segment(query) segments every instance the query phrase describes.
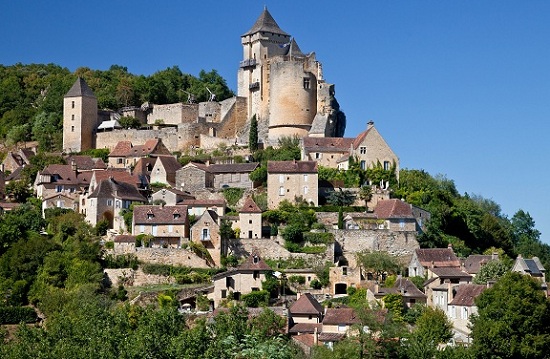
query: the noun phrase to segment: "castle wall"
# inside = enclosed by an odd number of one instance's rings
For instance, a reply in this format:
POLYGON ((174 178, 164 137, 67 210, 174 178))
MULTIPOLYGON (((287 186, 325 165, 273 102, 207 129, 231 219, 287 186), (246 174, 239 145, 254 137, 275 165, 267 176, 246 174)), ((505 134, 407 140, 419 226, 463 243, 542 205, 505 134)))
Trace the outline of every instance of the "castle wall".
POLYGON ((187 123, 181 124, 176 128, 172 127, 148 130, 124 129, 105 132, 98 132, 96 136, 96 148, 108 148, 112 150, 119 141, 127 140, 137 144, 141 144, 150 139, 161 138, 163 143, 170 152, 181 151, 188 149, 192 146, 200 146, 200 133, 208 134, 208 128, 204 124, 194 123, 187 123))
POLYGON ((218 123, 221 121, 221 117, 222 107, 220 103, 212 101, 213 102, 203 102, 199 104, 198 113, 198 117, 203 118, 208 122, 218 123))
POLYGON ((198 117, 199 111, 199 105, 196 104, 173 103, 175 104, 158 105, 154 105, 151 112, 147 117, 147 124, 155 124, 156 121, 162 120, 164 124, 173 124, 178 125, 178 124, 195 122, 198 117))

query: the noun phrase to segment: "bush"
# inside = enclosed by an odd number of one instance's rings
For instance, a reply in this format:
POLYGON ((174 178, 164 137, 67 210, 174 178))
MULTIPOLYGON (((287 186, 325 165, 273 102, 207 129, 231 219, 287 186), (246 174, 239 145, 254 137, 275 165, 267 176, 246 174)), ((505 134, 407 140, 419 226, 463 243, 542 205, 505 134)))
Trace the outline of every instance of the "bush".
POLYGON ((115 256, 111 254, 105 256, 104 261, 104 267, 113 269, 120 268, 131 268, 135 270, 138 268, 139 264, 137 257, 133 254, 129 254, 119 255, 115 256))
POLYGON ((114 249, 114 241, 107 241, 109 242, 105 242, 105 249, 114 249))
POLYGON ((33 308, 29 307, 0 307, 0 324, 18 324, 22 322, 25 323, 33 323, 37 322, 38 318, 36 313, 33 308))
POLYGON ((306 280, 307 279, 303 276, 299 275, 293 275, 289 277, 289 282, 292 283, 301 284, 301 285, 305 284, 306 280))
POLYGON ((307 232, 303 233, 303 238, 305 242, 309 242, 311 244, 329 244, 333 242, 334 242, 334 236, 332 233, 324 232, 317 233, 315 232, 307 232))
POLYGON ((254 291, 250 293, 246 294, 241 297, 242 301, 246 304, 247 307, 256 307, 263 306, 268 304, 270 295, 268 291, 264 290, 260 290, 262 291, 254 291))
POLYGON ((244 192, 244 188, 233 188, 229 187, 231 188, 225 188, 223 191, 224 198, 226 199, 228 206, 233 207, 237 204, 237 203, 242 197, 244 192))
POLYGON ((323 287, 320 281, 316 279, 313 279, 310 283, 310 287, 314 289, 321 289, 323 287))
POLYGON ((303 246, 300 251, 301 253, 314 254, 319 254, 324 253, 327 249, 327 247, 325 246, 303 246))

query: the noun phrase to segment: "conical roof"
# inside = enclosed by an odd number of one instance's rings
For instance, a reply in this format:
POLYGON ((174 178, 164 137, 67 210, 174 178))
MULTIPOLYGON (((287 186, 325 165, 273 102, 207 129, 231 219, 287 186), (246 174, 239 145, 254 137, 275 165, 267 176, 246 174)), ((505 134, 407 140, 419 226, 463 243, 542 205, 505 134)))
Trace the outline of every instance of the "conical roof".
POLYGON ((250 30, 246 33, 241 36, 246 36, 251 35, 260 31, 267 32, 289 36, 289 35, 281 29, 267 9, 267 6, 250 30))
POLYGON ((284 55, 289 55, 298 57, 302 57, 306 55, 302 52, 294 38, 292 38, 290 42, 290 46, 287 46, 287 53, 284 55))
POLYGON ((79 97, 83 96, 90 97, 96 97, 92 90, 89 87, 83 78, 79 77, 77 79, 65 96, 66 97, 79 97))

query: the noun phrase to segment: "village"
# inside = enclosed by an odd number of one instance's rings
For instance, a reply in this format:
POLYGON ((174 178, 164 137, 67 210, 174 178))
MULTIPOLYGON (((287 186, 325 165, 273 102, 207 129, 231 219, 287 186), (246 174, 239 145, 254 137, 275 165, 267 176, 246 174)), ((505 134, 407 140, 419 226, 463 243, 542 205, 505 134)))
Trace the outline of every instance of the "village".
MULTIPOLYGON (((450 345, 471 343, 470 317, 478 312, 474 300, 494 283, 473 284, 482 267, 499 259, 499 253, 458 256, 451 244, 444 248, 421 248, 418 240, 433 214, 392 195, 399 182, 399 158, 370 120, 364 120, 364 131, 354 137, 344 137, 346 118, 335 98, 335 85, 327 83, 314 53, 304 55, 293 37, 281 30, 266 8, 249 31, 240 37, 245 55, 238 68, 238 96, 218 102, 214 95, 206 102, 195 103, 189 93, 189 102, 164 105, 149 104, 115 111, 98 109, 96 96, 84 79, 79 77, 64 97, 63 130, 64 164, 51 164, 39 169, 31 191, 42 201, 43 215, 52 210, 70 210, 82 215, 89 224, 106 228, 102 240, 105 256, 136 258, 141 265, 133 268, 106 268, 104 274, 114 288, 177 283, 177 276, 144 273, 143 263, 210 271, 216 274, 177 292, 180 311, 209 315, 258 294, 260 301, 286 320, 286 333, 307 352, 317 345, 331 347, 347 336, 356 335, 356 326, 360 321, 354 309, 343 305, 323 306, 324 302, 342 298, 362 290, 369 305, 384 308, 386 295, 399 295, 407 309, 420 305, 443 310, 454 327, 450 345), (299 159, 254 158, 255 149, 276 151, 285 146, 299 151, 299 159), (368 256, 379 254, 391 258, 399 267, 369 264, 368 256), (145 126, 140 129, 122 128, 120 118, 133 117, 145 126), (94 148, 108 151, 107 160, 80 153, 94 148), (332 175, 360 172, 354 185, 332 175), (262 286, 267 282, 274 283, 270 291, 262 286)), ((2 195, 10 181, 16 181, 36 153, 30 148, 9 152, 2 164, 2 195)), ((538 258, 516 257, 511 270, 532 276, 540 282, 541 290, 547 291, 544 267, 538 258)), ((13 198, 0 202, 3 211, 10 211, 18 205, 13 198)), ((128 299, 135 303, 150 300, 148 292, 128 299)))

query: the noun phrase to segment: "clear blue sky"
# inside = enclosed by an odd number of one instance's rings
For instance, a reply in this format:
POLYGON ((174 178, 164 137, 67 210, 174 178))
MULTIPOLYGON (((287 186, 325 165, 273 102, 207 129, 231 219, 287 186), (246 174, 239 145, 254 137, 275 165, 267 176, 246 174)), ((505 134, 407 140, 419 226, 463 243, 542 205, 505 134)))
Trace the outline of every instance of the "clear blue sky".
POLYGON ((325 79, 336 85, 336 96, 348 119, 347 136, 356 136, 371 119, 400 158, 402 168, 423 169, 434 175, 443 174, 454 181, 460 192, 481 195, 500 204, 503 212, 510 217, 519 209, 527 210, 535 220, 543 241, 550 243, 550 172, 549 163, 550 143, 547 139, 550 129, 550 1, 411 1, 315 1, 265 0, 261 2, 249 0, 229 1, 142 1, 40 1, 19 0, 3 2, 2 8, 0 63, 6 65, 17 63, 54 63, 74 70, 82 66, 105 70, 113 64, 125 66, 134 74, 149 74, 176 65, 184 72, 197 75, 200 70, 216 69, 235 91, 238 65, 242 57, 240 35, 250 29, 265 5, 283 30, 292 35, 305 53, 314 51, 323 65, 325 79))

